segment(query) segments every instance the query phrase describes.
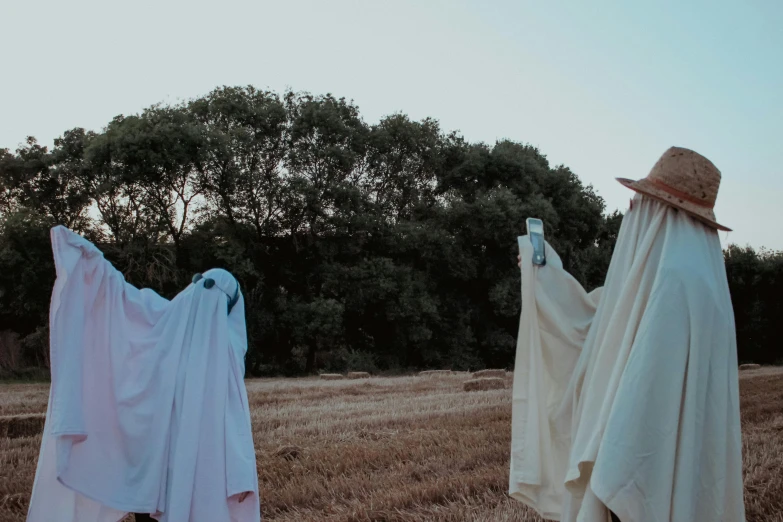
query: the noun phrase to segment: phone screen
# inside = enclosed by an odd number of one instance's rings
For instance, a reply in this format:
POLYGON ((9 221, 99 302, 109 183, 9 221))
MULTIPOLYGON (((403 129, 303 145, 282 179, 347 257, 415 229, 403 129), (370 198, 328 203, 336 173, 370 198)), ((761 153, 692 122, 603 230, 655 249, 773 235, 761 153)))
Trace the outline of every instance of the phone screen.
POLYGON ((527 221, 528 235, 533 246, 534 250, 533 263, 537 265, 542 266, 546 264, 544 233, 543 223, 540 219, 529 218, 527 221))

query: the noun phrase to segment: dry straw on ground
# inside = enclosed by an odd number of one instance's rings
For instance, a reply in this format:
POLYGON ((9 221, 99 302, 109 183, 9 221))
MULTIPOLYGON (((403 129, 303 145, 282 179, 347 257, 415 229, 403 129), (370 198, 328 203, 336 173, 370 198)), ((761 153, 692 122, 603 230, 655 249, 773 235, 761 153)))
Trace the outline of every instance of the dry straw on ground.
POLYGON ((481 378, 465 381, 463 384, 464 391, 482 391, 504 389, 505 387, 505 379, 497 377, 485 377, 481 378))
POLYGON ((0 416, 0 438, 7 438, 12 439, 26 437, 33 437, 42 433, 45 421, 45 414, 24 414, 5 416, 0 416))
POLYGON ((302 448, 298 446, 292 445, 285 445, 277 449, 274 453, 275 456, 283 458, 287 460, 294 460, 300 457, 303 452, 302 448))
POLYGON ((320 379, 323 380, 339 380, 346 379, 344 378, 346 377, 341 374, 320 374, 320 379))
POLYGON ((506 378, 506 370, 502 369, 487 369, 483 370, 477 371, 472 374, 473 378, 492 377, 506 378))
MULTIPOLYGON (((464 375, 431 379, 405 377, 352 381, 323 381, 316 379, 249 380, 247 384, 252 412, 264 522, 541 522, 521 504, 507 498, 510 441, 511 389, 463 393, 464 375), (276 454, 282 445, 304 448, 295 459, 276 454)), ((764 368, 740 374, 746 506, 748 522, 783 522, 783 369, 764 368)), ((9 439, 0 437, 0 522, 24 522, 41 437, 9 439)), ((48 391, 46 385, 0 385, 0 415, 45 412, 48 391)))
POLYGON ((453 374, 452 370, 426 370, 428 371, 423 371, 419 372, 418 376, 446 376, 451 375, 453 374))
POLYGON ((758 364, 744 364, 739 366, 739 370, 741 371, 756 370, 761 368, 762 367, 758 364))
POLYGON ((366 372, 350 372, 346 375, 348 379, 364 379, 369 378, 371 377, 370 373, 366 372))

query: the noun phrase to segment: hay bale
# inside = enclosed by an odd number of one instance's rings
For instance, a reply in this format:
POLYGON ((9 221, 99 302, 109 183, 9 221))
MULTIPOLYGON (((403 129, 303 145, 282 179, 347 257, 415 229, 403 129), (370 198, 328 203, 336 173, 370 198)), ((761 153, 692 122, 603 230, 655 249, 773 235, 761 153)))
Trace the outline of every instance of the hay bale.
POLYGON ((739 366, 739 370, 742 371, 753 370, 760 369, 761 366, 758 364, 743 364, 739 366))
POLYGON ((297 459, 302 455, 303 451, 301 447, 294 445, 285 445, 277 449, 274 454, 275 456, 291 461, 297 459))
POLYGON ((484 377, 465 381, 463 384, 464 391, 480 391, 500 389, 505 389, 505 379, 497 377, 484 377))
POLYGON ((350 372, 346 375, 348 379, 365 379, 370 378, 371 375, 367 372, 350 372))
POLYGON ((486 370, 481 370, 473 373, 472 377, 474 378, 491 377, 495 377, 506 378, 506 371, 503 369, 484 369, 486 370))
POLYGON ((4 416, 0 417, 0 438, 12 438, 33 437, 38 435, 43 432, 45 420, 45 414, 25 414, 21 415, 4 416))
POLYGON ((320 377, 321 380, 337 380, 346 379, 344 378, 346 377, 341 374, 321 374, 320 377))
POLYGON ((426 371, 422 371, 418 373, 419 376, 438 376, 451 375, 453 372, 450 370, 430 370, 426 371))

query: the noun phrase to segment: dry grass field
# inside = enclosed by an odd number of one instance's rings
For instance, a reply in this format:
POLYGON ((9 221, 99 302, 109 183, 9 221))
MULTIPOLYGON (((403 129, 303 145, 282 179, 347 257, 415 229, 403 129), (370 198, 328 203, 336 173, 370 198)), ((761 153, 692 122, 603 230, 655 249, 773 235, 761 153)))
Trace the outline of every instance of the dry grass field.
MULTIPOLYGON (((451 522, 474 521, 498 522, 539 520, 518 503, 506 497, 510 432, 510 373, 505 390, 463 391, 462 383, 471 376, 466 374, 324 381, 319 379, 251 380, 247 383, 251 403, 264 517, 266 521, 288 522, 439 521, 451 522)), ((783 522, 783 369, 761 369, 741 373, 746 498, 748 522, 783 522)), ((40 436, 0 438, 0 522, 23 521, 34 473, 40 436)), ((0 416, 39 413, 46 409, 47 385, 0 384, 0 416)))

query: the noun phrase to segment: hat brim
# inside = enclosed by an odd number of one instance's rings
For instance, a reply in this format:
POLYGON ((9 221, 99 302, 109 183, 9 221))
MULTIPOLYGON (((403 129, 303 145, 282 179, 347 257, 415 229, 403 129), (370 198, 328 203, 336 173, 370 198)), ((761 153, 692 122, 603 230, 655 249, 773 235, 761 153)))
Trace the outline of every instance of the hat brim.
POLYGON ((683 211, 699 221, 712 228, 722 231, 731 232, 732 229, 720 224, 716 221, 712 210, 689 202, 671 194, 663 190, 645 179, 638 180, 634 180, 623 178, 616 178, 619 183, 628 188, 636 192, 657 200, 663 203, 683 211))

